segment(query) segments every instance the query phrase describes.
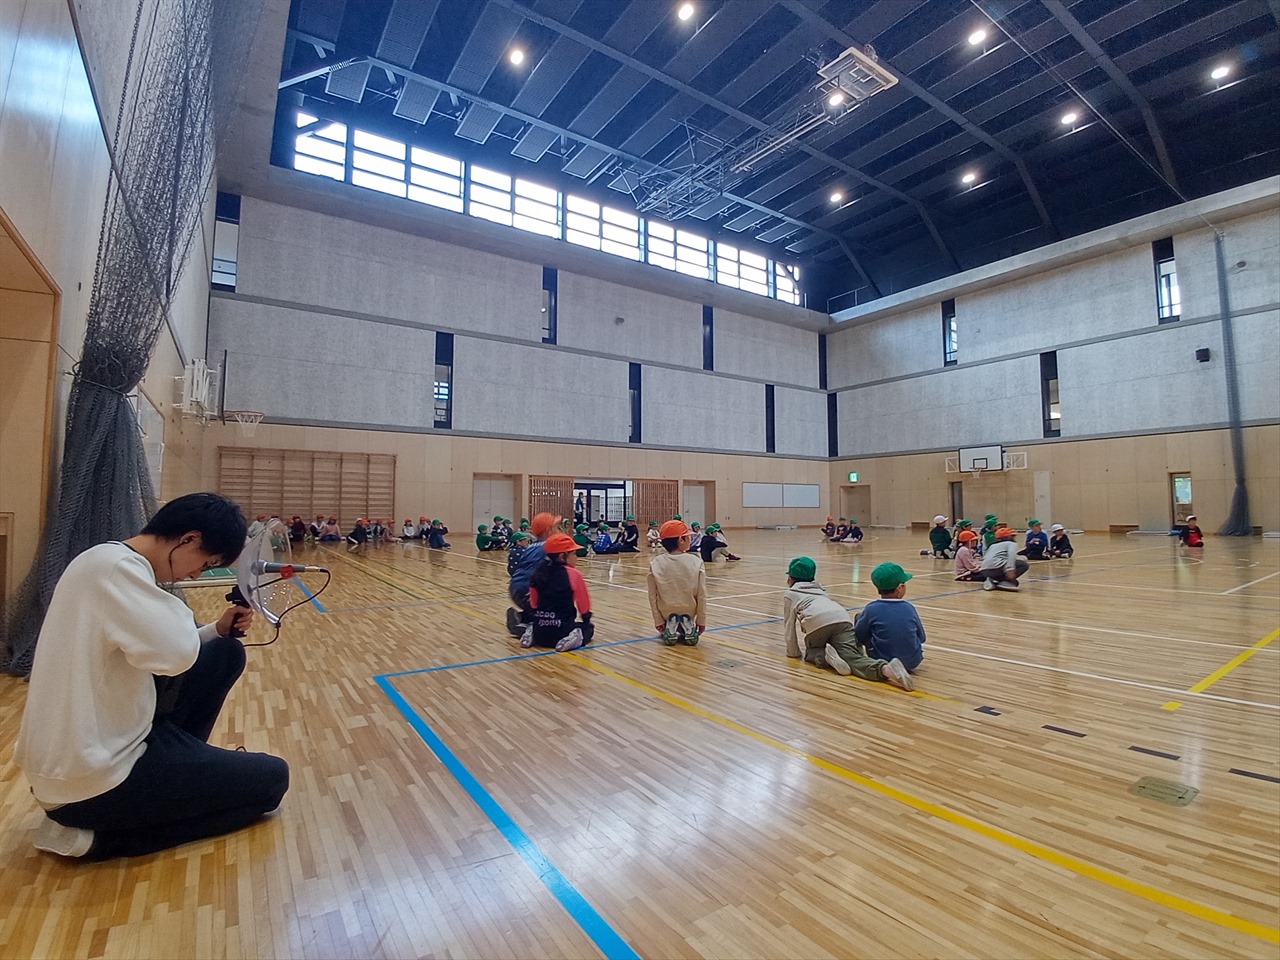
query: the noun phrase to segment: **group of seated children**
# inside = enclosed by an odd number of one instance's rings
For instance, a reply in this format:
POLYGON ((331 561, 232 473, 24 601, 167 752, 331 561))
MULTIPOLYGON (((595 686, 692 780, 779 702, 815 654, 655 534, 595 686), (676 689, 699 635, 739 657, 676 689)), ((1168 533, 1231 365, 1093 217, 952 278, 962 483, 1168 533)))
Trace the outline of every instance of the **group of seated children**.
POLYGON ((595 538, 591 543, 591 548, 596 554, 639 553, 640 532, 634 516, 629 514, 615 537, 611 524, 605 519, 598 521, 595 538))
POLYGON ((842 676, 855 675, 865 680, 884 681, 909 691, 915 688, 910 673, 922 663, 925 632, 915 608, 903 599, 911 575, 895 563, 882 563, 873 570, 870 578, 881 597, 868 603, 852 622, 844 606, 831 598, 816 580, 816 564, 810 557, 794 557, 787 569, 788 589, 784 595, 784 637, 787 655, 820 666, 825 664, 842 676))
POLYGON ((477 526, 477 534, 475 541, 477 549, 483 551, 507 550, 514 544, 517 532, 529 533, 530 523, 528 519, 521 517, 519 531, 511 526, 512 520, 495 514, 492 526, 482 523, 477 526))
POLYGON ((858 525, 858 520, 840 517, 838 524, 832 516, 828 515, 822 530, 823 537, 829 542, 850 543, 860 543, 864 538, 864 533, 858 525))

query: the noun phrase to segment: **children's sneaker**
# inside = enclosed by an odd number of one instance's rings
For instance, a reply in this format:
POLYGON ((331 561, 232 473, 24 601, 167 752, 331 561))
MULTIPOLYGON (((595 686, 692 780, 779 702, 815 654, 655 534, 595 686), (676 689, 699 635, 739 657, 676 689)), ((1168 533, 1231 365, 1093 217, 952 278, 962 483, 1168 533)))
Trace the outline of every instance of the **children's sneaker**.
POLYGON ((910 674, 898 658, 892 658, 882 668, 882 677, 886 682, 911 692, 915 688, 910 674))
POLYGON ((696 646, 699 639, 697 628, 691 616, 687 615, 677 615, 677 638, 680 643, 692 646, 696 646))
POLYGON ((579 628, 575 628, 557 643, 555 649, 559 652, 566 652, 578 649, 582 646, 584 642, 581 630, 579 628))
POLYGON ((523 648, 528 648, 532 646, 533 642, 533 625, 527 625, 520 637, 520 646, 523 648))
POLYGON ((94 840, 93 830, 65 826, 46 816, 38 829, 33 845, 39 850, 67 857, 77 858, 85 856, 89 852, 94 840))
POLYGON ((851 676, 852 670, 848 663, 843 659, 833 645, 827 644, 824 651, 824 658, 827 664, 841 676, 851 676))
POLYGON ((726 559, 728 561, 737 561, 741 559, 739 556, 731 554, 727 554, 726 559))
POLYGON ((661 635, 663 644, 669 646, 675 646, 679 639, 679 635, 677 627, 679 616, 674 614, 667 618, 666 624, 661 635))
POLYGON ((1019 590, 1019 584, 1015 581, 1002 580, 995 583, 996 590, 997 589, 1016 592, 1019 590))
POLYGON ((990 591, 996 589, 996 584, 994 580, 988 578, 984 580, 982 589, 986 591, 990 591))
POLYGON ((518 610, 512 607, 508 607, 506 613, 506 625, 509 633, 513 636, 519 637, 521 633, 520 615, 518 610))

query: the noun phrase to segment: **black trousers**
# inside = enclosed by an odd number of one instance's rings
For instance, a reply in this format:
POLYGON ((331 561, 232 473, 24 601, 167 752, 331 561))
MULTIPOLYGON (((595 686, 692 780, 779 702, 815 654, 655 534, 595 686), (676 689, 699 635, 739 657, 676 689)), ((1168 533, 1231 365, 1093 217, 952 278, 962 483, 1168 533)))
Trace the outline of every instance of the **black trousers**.
POLYGON ((245 651, 238 638, 220 637, 203 644, 197 662, 185 673, 175 678, 157 677, 157 712, 143 752, 124 781, 104 794, 48 811, 48 816, 63 825, 94 830, 95 839, 86 859, 97 860, 142 855, 243 828, 277 807, 288 788, 289 772, 285 761, 272 755, 221 749, 206 743, 227 695, 245 668, 245 651))
MULTIPOLYGON (((979 570, 976 575, 981 579, 997 580, 998 581, 1007 579, 1006 572, 1003 568, 979 570)), ((1025 574, 1029 568, 1029 563, 1020 557, 1015 560, 1015 579, 1019 578, 1025 574)))

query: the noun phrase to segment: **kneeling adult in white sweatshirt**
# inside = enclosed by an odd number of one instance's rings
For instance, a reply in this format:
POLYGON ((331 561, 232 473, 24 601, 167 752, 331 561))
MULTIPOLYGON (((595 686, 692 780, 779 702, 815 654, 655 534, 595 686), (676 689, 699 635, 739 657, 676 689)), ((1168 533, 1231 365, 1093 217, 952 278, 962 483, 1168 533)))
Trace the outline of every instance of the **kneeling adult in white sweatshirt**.
POLYGON ((177 498, 160 509, 137 537, 93 546, 71 561, 55 588, 36 648, 25 709, 14 755, 46 815, 34 844, 47 852, 95 860, 140 855, 242 828, 277 807, 288 787, 288 764, 274 756, 220 749, 207 743, 223 702, 245 667, 244 647, 231 630, 249 625, 252 611, 231 606, 214 623, 198 627, 187 604, 157 584, 192 579, 205 569, 235 562, 245 542, 246 524, 239 506, 216 493, 196 493, 177 498))

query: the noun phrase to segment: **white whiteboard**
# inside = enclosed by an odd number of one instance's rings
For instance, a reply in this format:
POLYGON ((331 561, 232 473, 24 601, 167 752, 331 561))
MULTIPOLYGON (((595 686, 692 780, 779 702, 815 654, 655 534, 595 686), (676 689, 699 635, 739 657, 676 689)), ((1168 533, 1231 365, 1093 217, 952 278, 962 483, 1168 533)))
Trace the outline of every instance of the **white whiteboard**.
POLYGON ((787 484, 743 482, 742 487, 742 507, 783 507, 816 508, 820 507, 820 484, 787 484))

